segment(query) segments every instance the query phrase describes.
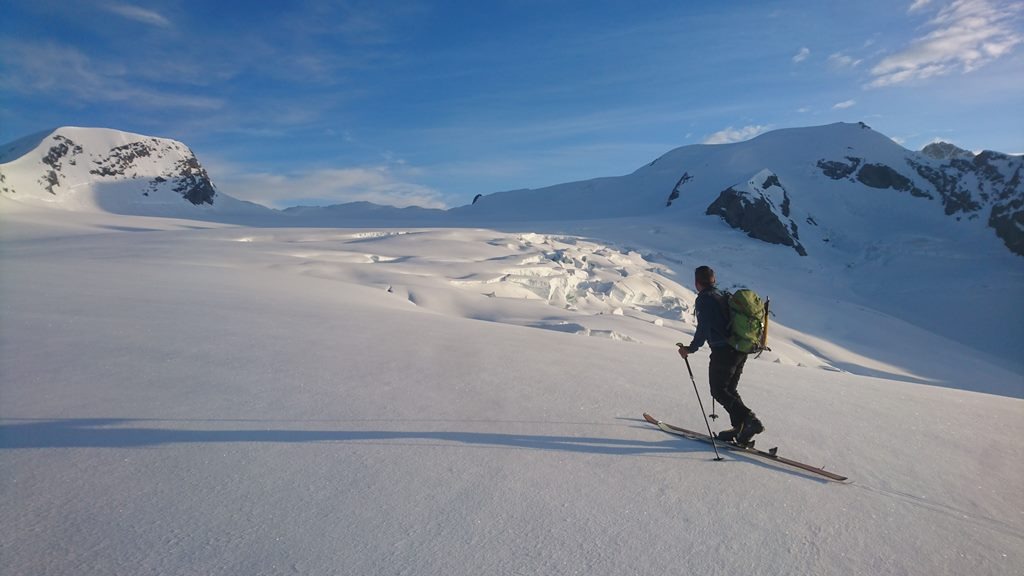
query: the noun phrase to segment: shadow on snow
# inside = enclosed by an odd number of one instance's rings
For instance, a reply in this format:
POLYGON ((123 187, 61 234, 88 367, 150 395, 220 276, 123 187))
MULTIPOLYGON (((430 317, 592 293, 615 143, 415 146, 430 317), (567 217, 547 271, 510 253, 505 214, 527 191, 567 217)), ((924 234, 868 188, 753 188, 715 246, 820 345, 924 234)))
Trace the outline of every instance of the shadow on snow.
MULTIPOLYGON (((657 441, 581 436, 513 434, 443 431, 323 430, 249 429, 245 430, 199 430, 145 427, 143 423, 172 422, 243 422, 238 420, 180 420, 97 418, 75 419, 8 419, 0 420, 13 423, 0 424, 0 450, 59 448, 142 448, 178 444, 222 443, 385 443, 396 446, 467 446, 541 450, 606 455, 645 456, 668 456, 686 453, 708 452, 709 458, 713 455, 704 443, 673 437, 657 441)), ((743 454, 729 454, 737 459, 785 473, 827 483, 826 480, 743 454)), ((659 435, 664 433, 650 429, 659 435)))
POLYGON ((12 424, 0 424, 0 449, 77 448, 138 448, 173 444, 254 442, 259 443, 369 442, 376 441, 419 441, 548 450, 617 455, 666 454, 701 450, 700 446, 688 447, 673 440, 650 441, 580 436, 536 435, 443 431, 325 430, 250 429, 246 430, 199 430, 145 427, 144 422, 169 422, 164 420, 125 419, 98 419, 15 420, 12 424))

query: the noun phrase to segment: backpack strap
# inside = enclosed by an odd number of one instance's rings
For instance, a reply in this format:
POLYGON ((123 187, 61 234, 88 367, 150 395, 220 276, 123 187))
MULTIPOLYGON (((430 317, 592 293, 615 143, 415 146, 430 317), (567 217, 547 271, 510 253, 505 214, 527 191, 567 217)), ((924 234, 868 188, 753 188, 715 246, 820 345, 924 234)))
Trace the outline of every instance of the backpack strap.
POLYGON ((729 304, 729 300, 732 296, 730 292, 726 291, 721 291, 716 288, 711 291, 710 294, 719 305, 720 308, 726 321, 726 327, 727 331, 731 329, 732 319, 729 304))
POLYGON ((766 299, 764 306, 764 316, 762 324, 762 332, 758 350, 755 358, 758 358, 765 351, 772 351, 770 347, 767 346, 767 342, 769 321, 770 316, 769 313, 770 299, 766 299))

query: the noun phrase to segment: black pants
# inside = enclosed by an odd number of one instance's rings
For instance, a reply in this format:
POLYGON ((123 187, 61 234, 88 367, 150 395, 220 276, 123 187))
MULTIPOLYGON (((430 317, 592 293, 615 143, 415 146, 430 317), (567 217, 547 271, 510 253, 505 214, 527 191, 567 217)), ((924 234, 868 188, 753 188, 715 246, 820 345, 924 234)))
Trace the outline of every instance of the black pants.
POLYGON ((737 351, 730 346, 712 348, 710 359, 709 376, 711 395, 728 413, 733 427, 737 427, 753 413, 743 402, 737 390, 740 377, 748 355, 737 351))

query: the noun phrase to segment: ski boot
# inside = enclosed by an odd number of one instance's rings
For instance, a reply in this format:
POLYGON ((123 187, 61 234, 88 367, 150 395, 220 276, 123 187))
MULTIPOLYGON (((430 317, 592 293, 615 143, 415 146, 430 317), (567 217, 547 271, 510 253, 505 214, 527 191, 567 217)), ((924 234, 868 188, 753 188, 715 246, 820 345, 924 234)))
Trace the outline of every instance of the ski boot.
POLYGON ((716 439, 723 442, 734 442, 742 426, 737 426, 726 430, 721 431, 716 434, 716 439))
POLYGON ((763 432, 765 428, 759 419, 752 413, 751 413, 742 424, 739 431, 735 437, 735 443, 741 446, 752 446, 752 440, 755 435, 763 432))

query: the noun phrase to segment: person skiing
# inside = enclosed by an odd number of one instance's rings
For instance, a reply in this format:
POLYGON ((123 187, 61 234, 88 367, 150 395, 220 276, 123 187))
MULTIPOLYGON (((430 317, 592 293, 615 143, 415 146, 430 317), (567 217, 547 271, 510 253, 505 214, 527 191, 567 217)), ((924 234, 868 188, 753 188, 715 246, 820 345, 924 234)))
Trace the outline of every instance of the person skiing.
POLYGON ((697 328, 689 346, 679 346, 678 353, 685 359, 691 354, 695 353, 707 342, 711 350, 709 376, 711 396, 728 412, 732 428, 717 433, 717 439, 748 446, 753 436, 764 431, 765 427, 750 408, 746 406, 737 390, 738 383, 748 355, 737 350, 728 343, 729 327, 729 313, 726 295, 718 289, 714 270, 707 266, 701 266, 695 269, 695 287, 698 293, 695 305, 697 328))

